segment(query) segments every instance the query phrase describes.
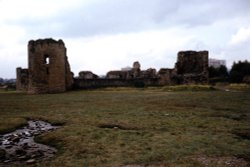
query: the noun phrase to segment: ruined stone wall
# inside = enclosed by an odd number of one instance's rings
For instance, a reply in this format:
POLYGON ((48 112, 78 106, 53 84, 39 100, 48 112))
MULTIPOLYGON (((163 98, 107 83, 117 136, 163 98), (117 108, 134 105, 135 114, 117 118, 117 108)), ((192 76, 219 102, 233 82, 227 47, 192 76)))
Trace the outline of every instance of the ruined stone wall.
POLYGON ((158 86, 158 78, 146 78, 128 79, 90 79, 83 79, 75 78, 74 81, 74 88, 79 89, 99 88, 102 87, 132 87, 136 86, 137 83, 141 83, 145 86, 158 86))
POLYGON ((28 65, 29 73, 29 81, 28 92, 32 94, 37 93, 51 93, 64 92, 68 88, 70 88, 73 82, 73 78, 67 59, 65 46, 62 40, 56 41, 52 39, 45 39, 43 40, 29 41, 28 48, 28 57, 29 61, 28 65))
POLYGON ((174 69, 162 68, 156 75, 156 70, 151 68, 147 70, 140 70, 140 62, 134 62, 133 67, 128 71, 112 71, 108 72, 106 78, 100 80, 98 76, 88 71, 80 73, 78 78, 73 79, 73 73, 71 72, 69 63, 66 54, 66 48, 62 40, 57 41, 52 39, 40 39, 35 41, 33 40, 29 41, 28 48, 28 69, 17 68, 17 82, 16 84, 17 90, 27 90, 30 94, 49 93, 56 93, 65 91, 72 88, 72 84, 76 88, 93 88, 104 87, 133 86, 137 85, 154 86, 159 86, 181 84, 204 84, 208 83, 208 51, 202 51, 198 52, 194 51, 183 51, 179 52, 176 64, 174 69))
POLYGON ((65 63, 66 61, 65 69, 66 71, 65 72, 66 86, 66 90, 68 90, 72 89, 72 86, 74 82, 73 76, 74 78, 74 74, 75 73, 71 72, 70 65, 68 61, 68 59, 66 55, 66 51, 65 54, 65 63))
POLYGON ((140 73, 139 77, 142 78, 156 78, 157 77, 156 73, 156 69, 150 68, 149 69, 140 71, 140 73))
POLYGON ((146 70, 141 70, 140 67, 140 63, 137 61, 133 63, 133 68, 129 69, 131 70, 121 71, 109 71, 106 76, 107 79, 139 79, 146 78, 150 79, 151 78, 155 78, 157 77, 156 73, 156 69, 150 68, 146 70))
POLYGON ((200 52, 192 51, 180 51, 178 54, 177 62, 175 66, 176 74, 177 75, 173 77, 176 78, 178 84, 185 84, 208 83, 208 51, 198 51, 200 52))
POLYGON ((173 77, 174 75, 174 69, 165 68, 161 68, 158 73, 159 81, 159 85, 172 85, 176 84, 176 83, 173 77))
POLYGON ((129 72, 132 74, 129 74, 129 77, 134 78, 139 78, 140 76, 141 69, 140 68, 141 66, 139 62, 137 61, 133 63, 133 67, 131 71, 129 72))
POLYGON ((129 72, 130 71, 110 71, 106 74, 106 78, 109 79, 126 79, 129 72))
POLYGON ((90 71, 80 71, 79 74, 78 78, 79 77, 81 79, 97 79, 98 77, 98 76, 90 71))
POLYGON ((19 66, 16 70, 16 90, 21 91, 27 91, 28 89, 29 78, 29 74, 28 69, 23 69, 20 67, 19 66))

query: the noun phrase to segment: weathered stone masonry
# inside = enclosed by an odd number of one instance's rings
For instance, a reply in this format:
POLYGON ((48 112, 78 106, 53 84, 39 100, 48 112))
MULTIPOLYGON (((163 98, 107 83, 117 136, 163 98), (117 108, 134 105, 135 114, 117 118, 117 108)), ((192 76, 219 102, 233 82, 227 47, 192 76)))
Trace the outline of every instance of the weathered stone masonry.
POLYGON ((202 51, 198 52, 194 51, 182 51, 178 53, 178 58, 175 67, 177 73, 177 77, 180 78, 179 83, 182 84, 187 84, 208 83, 208 51, 202 51))
POLYGON ((164 68, 160 69, 157 74, 156 69, 150 68, 146 70, 141 70, 139 62, 134 62, 132 70, 124 71, 109 71, 105 78, 99 79, 88 79, 79 77, 74 79, 74 86, 77 88, 89 88, 117 86, 132 86, 137 84, 135 83, 141 83, 146 86, 162 86, 166 85, 189 84, 208 84, 208 51, 202 51, 198 52, 194 51, 181 51, 178 53, 177 62, 174 69, 164 68))
POLYGON ((26 71, 28 70, 28 87, 26 82, 22 82, 23 78, 24 70, 20 70, 20 68, 17 68, 17 83, 22 83, 17 85, 17 90, 22 90, 26 89, 30 94, 49 93, 54 93, 63 92, 72 87, 73 81, 73 74, 71 73, 69 64, 67 59, 66 52, 66 48, 62 40, 56 41, 52 39, 45 39, 43 40, 29 41, 28 46, 28 68, 26 71))
POLYGON ((177 61, 174 69, 164 68, 160 69, 158 72, 152 68, 145 70, 140 70, 140 62, 135 62, 130 70, 122 71, 111 71, 102 79, 90 71, 81 71, 78 77, 73 78, 73 74, 70 70, 70 66, 67 59, 66 52, 66 48, 62 40, 57 41, 52 39, 40 39, 35 41, 31 40, 28 45, 28 69, 17 68, 17 80, 16 84, 17 90, 26 91, 31 94, 48 93, 54 93, 63 92, 69 89, 73 86, 78 89, 87 88, 126 86, 134 86, 137 84, 148 86, 158 86, 182 84, 208 84, 208 51, 202 51, 198 52, 194 51, 180 51, 178 54, 177 61))
POLYGON ((29 80, 29 73, 28 69, 23 69, 20 67, 19 66, 16 70, 16 89, 22 91, 26 91, 28 90, 29 80))

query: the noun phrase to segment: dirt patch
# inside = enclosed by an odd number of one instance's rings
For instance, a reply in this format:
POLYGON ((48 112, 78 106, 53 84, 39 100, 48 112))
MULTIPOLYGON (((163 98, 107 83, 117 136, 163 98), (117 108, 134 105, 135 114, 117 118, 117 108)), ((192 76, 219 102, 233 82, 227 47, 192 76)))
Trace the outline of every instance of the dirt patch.
POLYGON ((131 127, 126 125, 112 124, 101 124, 96 127, 107 129, 113 129, 128 130, 137 130, 137 128, 135 127, 131 127))
POLYGON ((246 140, 250 140, 250 129, 235 129, 232 133, 237 136, 241 139, 246 140))
POLYGON ((42 144, 37 143, 34 141, 34 137, 43 133, 51 131, 56 129, 60 127, 56 126, 53 126, 47 122, 35 120, 30 120, 29 122, 28 120, 28 125, 13 132, 2 135, 0 135, 0 166, 4 166, 14 164, 19 164, 24 163, 29 164, 33 164, 40 160, 48 159, 54 156, 57 151, 55 148, 42 144))
POLYGON ((120 167, 145 167, 147 166, 137 165, 125 165, 123 166, 120 167))
POLYGON ((122 167, 171 167, 168 165, 122 165, 124 166, 119 166, 122 167))
POLYGON ((200 156, 192 157, 191 159, 200 163, 201 164, 205 166, 215 166, 232 167, 249 167, 250 163, 246 161, 242 158, 233 157, 228 156, 222 157, 210 157, 202 155, 198 155, 200 156))

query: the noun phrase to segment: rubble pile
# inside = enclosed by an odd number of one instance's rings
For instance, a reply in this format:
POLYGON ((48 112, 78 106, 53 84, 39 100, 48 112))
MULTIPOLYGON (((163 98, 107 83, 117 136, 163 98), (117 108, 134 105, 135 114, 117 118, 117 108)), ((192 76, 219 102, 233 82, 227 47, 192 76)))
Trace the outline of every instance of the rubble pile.
POLYGON ((22 162, 29 164, 35 163, 39 160, 46 159, 53 157, 57 151, 55 148, 42 144, 37 143, 34 141, 34 137, 43 133, 47 132, 60 128, 56 126, 53 126, 50 124, 46 122, 37 120, 30 120, 29 122, 28 120, 28 125, 22 128, 10 133, 2 135, 0 135, 0 167, 2 163, 3 164, 24 163, 22 162))

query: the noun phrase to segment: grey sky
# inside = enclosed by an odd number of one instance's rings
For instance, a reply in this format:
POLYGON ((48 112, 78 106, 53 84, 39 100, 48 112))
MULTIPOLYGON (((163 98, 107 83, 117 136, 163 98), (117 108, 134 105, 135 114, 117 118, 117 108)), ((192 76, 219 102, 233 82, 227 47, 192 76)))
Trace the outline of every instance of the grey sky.
POLYGON ((135 61, 139 60, 144 68, 154 67, 158 69, 161 67, 173 67, 176 60, 176 55, 179 50, 210 50, 210 57, 222 59, 226 59, 229 68, 233 61, 250 59, 250 1, 246 0, 211 0, 207 1, 199 0, 174 0, 96 0, 35 0, 0 0, 0 77, 10 78, 15 76, 15 68, 18 66, 27 67, 27 44, 30 39, 45 38, 51 37, 55 39, 63 39, 68 49, 68 55, 72 70, 77 75, 80 70, 91 70, 98 74, 105 74, 108 70, 117 69, 130 65, 135 61))

